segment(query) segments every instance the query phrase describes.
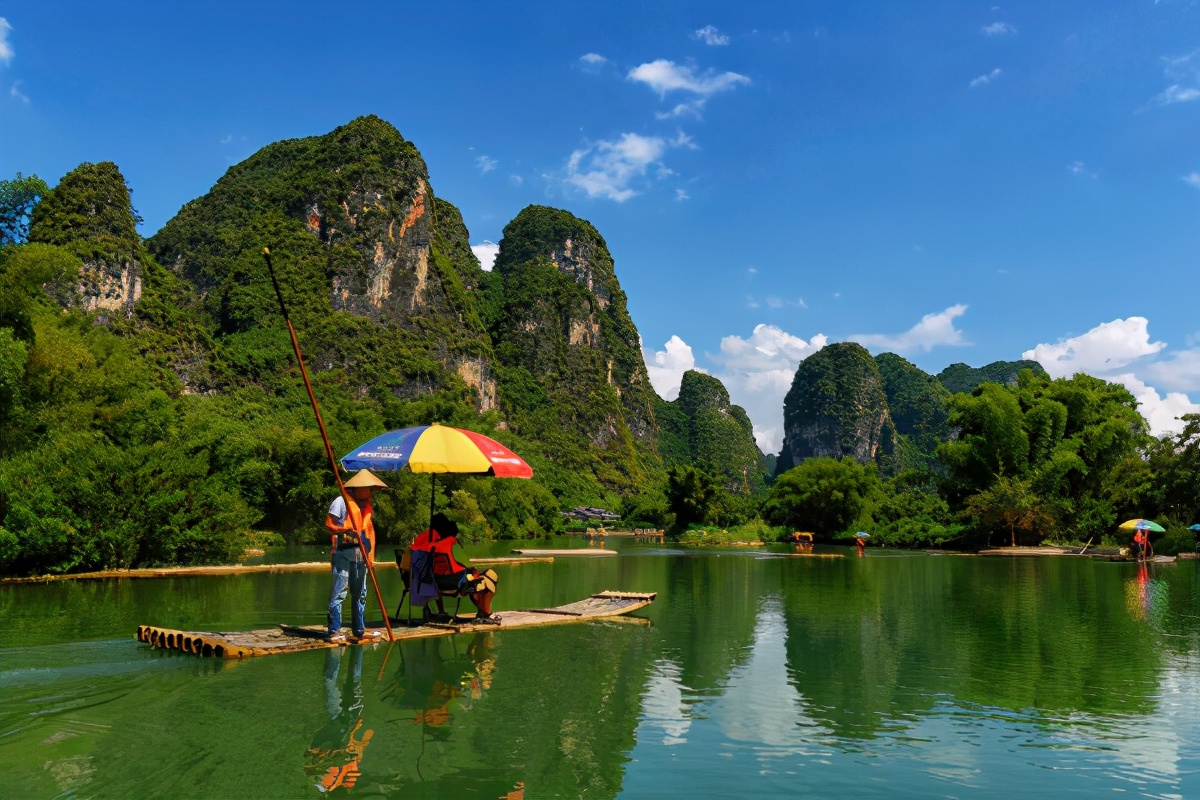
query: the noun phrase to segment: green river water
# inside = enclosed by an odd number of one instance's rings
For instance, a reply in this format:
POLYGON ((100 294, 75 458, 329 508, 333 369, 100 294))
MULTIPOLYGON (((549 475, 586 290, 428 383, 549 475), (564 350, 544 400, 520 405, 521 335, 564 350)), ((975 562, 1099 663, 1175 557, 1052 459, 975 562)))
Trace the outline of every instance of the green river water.
MULTIPOLYGON (((233 662, 154 650, 133 640, 139 622, 190 630, 248 629, 323 621, 330 578, 316 573, 0 585, 0 786, 5 797, 365 797, 518 798, 611 798, 970 797, 1127 795, 1200 799, 1200 564, 1194 561, 1148 567, 1066 558, 979 558, 840 549, 838 559, 791 558, 785 549, 683 551, 617 541, 620 557, 502 567, 496 610, 563 604, 604 589, 658 592, 656 603, 639 613, 652 624, 587 623, 301 653, 233 662)), ((401 585, 395 569, 378 572, 392 610, 401 585)), ((317 560, 316 549, 277 556, 286 560, 317 560)), ((476 556, 508 551, 498 544, 468 548, 476 556)))

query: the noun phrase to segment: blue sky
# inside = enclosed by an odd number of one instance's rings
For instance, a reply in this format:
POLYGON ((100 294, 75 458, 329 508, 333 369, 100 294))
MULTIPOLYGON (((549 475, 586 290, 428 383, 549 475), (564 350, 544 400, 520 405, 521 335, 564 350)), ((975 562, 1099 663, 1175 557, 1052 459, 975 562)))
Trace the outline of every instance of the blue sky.
POLYGON ((459 206, 481 256, 521 208, 532 203, 560 206, 592 222, 607 240, 659 393, 672 398, 683 370, 692 366, 719 376, 750 414, 764 449, 779 450, 782 400, 798 362, 824 343, 855 339, 876 352, 892 349, 933 373, 958 360, 978 365, 1029 354, 1058 376, 1084 370, 1130 386, 1156 431, 1177 427, 1174 415, 1200 409, 1200 8, 1196 0, 1045 3, 894 2, 766 3, 477 2, 395 3, 67 3, 46 1, 0 4, 0 176, 35 172, 52 184, 81 161, 113 160, 124 171, 148 236, 234 164, 274 140, 325 133, 359 114, 375 113, 394 124, 425 155, 435 193, 459 206))

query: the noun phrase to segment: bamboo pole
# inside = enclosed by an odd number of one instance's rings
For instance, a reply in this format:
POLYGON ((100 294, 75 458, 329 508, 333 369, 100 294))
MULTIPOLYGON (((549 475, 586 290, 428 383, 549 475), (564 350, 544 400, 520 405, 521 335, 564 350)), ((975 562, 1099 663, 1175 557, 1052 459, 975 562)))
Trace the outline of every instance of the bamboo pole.
MULTIPOLYGON (((321 435, 330 466, 341 494, 348 506, 352 499, 346 489, 341 477, 338 463, 329 440, 316 397, 313 391, 295 331, 287 312, 285 303, 274 271, 269 248, 265 246, 262 251, 280 308, 288 330, 293 348, 321 435)), ((379 589, 370 555, 367 551, 362 536, 359 536, 359 548, 364 558, 374 591, 381 610, 389 641, 395 640, 386 607, 379 589)))

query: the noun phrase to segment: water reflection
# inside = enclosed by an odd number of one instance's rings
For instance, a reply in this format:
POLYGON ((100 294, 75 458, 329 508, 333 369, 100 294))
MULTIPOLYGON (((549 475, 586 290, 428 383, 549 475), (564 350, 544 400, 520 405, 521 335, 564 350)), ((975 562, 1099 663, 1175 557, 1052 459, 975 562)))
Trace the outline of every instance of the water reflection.
POLYGON ((329 719, 315 735, 306 756, 305 773, 311 778, 316 778, 315 788, 323 794, 339 789, 352 790, 361 774, 359 766, 362 757, 374 734, 373 730, 365 727, 363 716, 364 702, 362 685, 363 647, 355 646, 327 651, 325 666, 326 701, 329 719), (345 677, 339 682, 339 671, 344 671, 345 677))
POLYGON ((1139 562, 1135 578, 1128 580, 1125 585, 1126 606, 1130 614, 1135 620, 1148 622, 1160 628, 1170 608, 1169 585, 1162 578, 1151 577, 1151 572, 1146 562, 1139 562))

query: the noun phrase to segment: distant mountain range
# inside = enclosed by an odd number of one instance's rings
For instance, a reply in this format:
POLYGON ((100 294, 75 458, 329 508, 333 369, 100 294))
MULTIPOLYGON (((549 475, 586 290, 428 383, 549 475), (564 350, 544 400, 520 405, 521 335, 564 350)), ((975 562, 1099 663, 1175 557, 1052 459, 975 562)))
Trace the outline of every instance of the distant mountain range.
POLYGON ((388 425, 479 420, 482 427, 508 437, 540 467, 538 477, 566 504, 608 501, 661 478, 673 465, 702 465, 733 491, 759 492, 774 474, 813 456, 850 456, 891 469, 919 463, 950 435, 944 402, 949 393, 970 391, 983 381, 1014 382, 1020 369, 1042 370, 1034 361, 999 362, 977 369, 958 363, 932 377, 897 355, 872 356, 857 343, 830 344, 801 363, 784 404, 785 442, 777 461, 757 448, 749 419, 717 378, 694 371, 684 374, 678 399, 666 402, 651 389, 634 325, 605 240, 591 224, 563 210, 530 205, 506 226, 493 271, 485 272, 469 248, 470 237, 457 207, 436 195, 419 150, 387 122, 368 115, 322 136, 276 142, 230 169, 207 194, 188 203, 149 241, 138 237, 125 181, 114 164, 85 164, 66 176, 36 209, 29 239, 68 248, 85 262, 78 286, 59 295, 60 302, 95 312, 97 321, 128 337, 158 371, 160 388, 178 394, 244 393, 246 397, 272 397, 297 380, 261 251, 271 247, 286 301, 322 398, 332 406, 335 439, 349 448, 355 409, 368 410, 388 425))

